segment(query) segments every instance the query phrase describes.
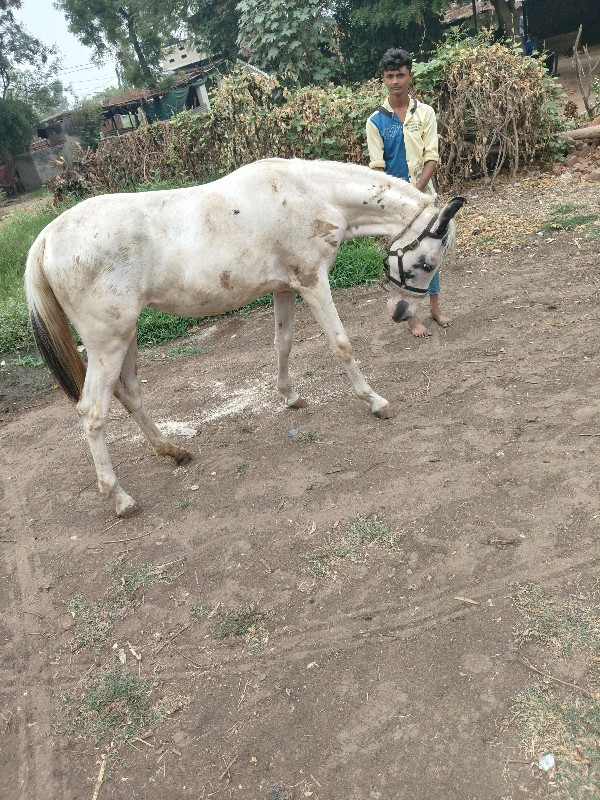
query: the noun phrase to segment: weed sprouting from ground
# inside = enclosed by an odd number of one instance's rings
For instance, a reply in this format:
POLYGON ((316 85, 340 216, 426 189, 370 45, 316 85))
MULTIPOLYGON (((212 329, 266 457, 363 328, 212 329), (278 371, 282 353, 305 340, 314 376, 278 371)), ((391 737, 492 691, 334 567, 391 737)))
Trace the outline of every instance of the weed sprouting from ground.
POLYGON ((243 476, 248 470, 251 466, 251 461, 245 460, 236 465, 235 472, 237 476, 243 476))
POLYGON ((157 581, 171 582, 179 575, 166 573, 165 566, 144 565, 137 567, 125 567, 123 559, 119 559, 110 565, 110 569, 113 581, 100 601, 91 604, 80 595, 67 602, 67 607, 76 622, 75 631, 70 641, 63 650, 69 649, 73 651, 95 647, 99 650, 107 639, 111 636, 116 622, 124 617, 133 604, 136 591, 157 581))
POLYGON ((150 696, 158 681, 151 682, 146 678, 130 674, 120 665, 113 664, 94 670, 83 678, 74 690, 59 692, 60 704, 53 730, 58 734, 88 741, 114 756, 123 745, 164 721, 169 713, 169 704, 164 700, 151 705, 150 696))
POLYGON ((239 609, 230 611, 222 620, 215 635, 219 639, 227 638, 233 636, 246 636, 249 632, 253 632, 263 619, 268 616, 268 612, 259 611, 254 604, 247 604, 239 609))
POLYGON ((556 767, 552 776, 559 789, 560 796, 585 800, 600 797, 600 662, 600 607, 597 603, 598 590, 557 600, 535 584, 516 585, 513 601, 521 617, 514 629, 516 648, 534 645, 537 664, 523 658, 525 663, 541 673, 536 686, 519 693, 513 702, 513 711, 518 722, 521 739, 532 759, 549 752, 555 756, 556 767), (576 681, 570 675, 574 672, 579 675, 576 681))
POLYGON ((188 498, 184 497, 185 498, 181 498, 176 504, 177 509, 185 509, 193 505, 194 501, 188 498))
POLYGON ((364 563, 366 559, 366 549, 373 546, 385 549, 396 549, 402 537, 402 533, 393 533, 387 524, 374 515, 370 516, 360 515, 346 523, 345 531, 339 536, 335 537, 329 533, 324 545, 319 551, 306 554, 302 557, 309 561, 311 574, 315 577, 325 577, 335 574, 337 564, 342 560, 347 558, 354 563, 364 563))
POLYGON ((221 603, 211 608, 205 605, 191 605, 190 614, 194 620, 209 620, 215 618, 219 620, 217 627, 213 634, 216 639, 226 639, 232 637, 242 637, 252 653, 260 652, 268 642, 268 634, 263 621, 273 615, 273 611, 262 611, 254 604, 247 604, 239 608, 230 610, 221 610, 221 603))
POLYGON ((252 417, 252 412, 243 412, 239 413, 233 414, 229 417, 229 420, 233 425, 236 431, 247 434, 254 433, 255 429, 249 424, 252 417))

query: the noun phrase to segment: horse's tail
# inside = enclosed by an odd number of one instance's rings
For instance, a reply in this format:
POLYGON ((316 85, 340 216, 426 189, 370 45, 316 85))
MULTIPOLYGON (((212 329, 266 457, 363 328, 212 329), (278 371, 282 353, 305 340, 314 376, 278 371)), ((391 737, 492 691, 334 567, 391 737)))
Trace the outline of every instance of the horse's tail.
POLYGON ((44 271, 44 258, 46 242, 46 236, 43 231, 37 238, 29 252, 25 273, 25 286, 31 324, 38 349, 45 362, 66 394, 76 403, 80 398, 86 374, 86 369, 77 352, 66 316, 55 295, 44 271))

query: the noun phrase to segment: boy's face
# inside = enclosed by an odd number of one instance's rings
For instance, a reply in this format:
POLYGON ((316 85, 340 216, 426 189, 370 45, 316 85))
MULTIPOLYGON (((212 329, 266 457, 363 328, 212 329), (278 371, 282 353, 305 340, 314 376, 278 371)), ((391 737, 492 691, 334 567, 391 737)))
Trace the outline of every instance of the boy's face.
POLYGON ((384 71, 382 75, 382 80, 388 91, 390 97, 399 98, 407 94, 413 76, 411 71, 405 66, 398 69, 389 69, 384 71))

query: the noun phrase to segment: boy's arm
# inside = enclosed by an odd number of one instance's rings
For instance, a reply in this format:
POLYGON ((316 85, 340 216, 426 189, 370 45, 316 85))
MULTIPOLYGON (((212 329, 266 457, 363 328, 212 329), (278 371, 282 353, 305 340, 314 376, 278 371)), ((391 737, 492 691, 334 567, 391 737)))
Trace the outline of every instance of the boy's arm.
POLYGON ((367 143, 370 161, 369 166, 373 169, 385 170, 384 150, 384 146, 382 138, 375 124, 369 119, 366 124, 366 129, 367 143))
POLYGON ((436 170, 439 158, 438 145, 437 123, 434 110, 431 108, 424 121, 422 137, 423 139, 423 157, 424 167, 416 187, 423 192, 436 170))
POLYGON ((436 170, 437 166, 437 161, 430 160, 425 162, 420 178, 415 187, 421 191, 425 191, 425 189, 430 180, 433 176, 436 170))

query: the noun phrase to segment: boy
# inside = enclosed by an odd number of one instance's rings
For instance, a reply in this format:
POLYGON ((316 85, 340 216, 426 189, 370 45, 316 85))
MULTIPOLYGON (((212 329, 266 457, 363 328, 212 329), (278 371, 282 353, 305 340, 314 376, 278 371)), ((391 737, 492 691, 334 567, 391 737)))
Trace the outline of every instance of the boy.
MULTIPOLYGON (((436 195, 432 180, 438 162, 438 144, 435 112, 431 107, 412 98, 408 93, 413 76, 411 55, 400 49, 389 49, 384 55, 379 65, 382 80, 388 91, 388 97, 381 108, 370 116, 366 124, 367 140, 371 168, 380 170, 409 182, 421 191, 436 195)), ((447 328, 453 320, 441 312, 439 300, 439 270, 432 280, 428 290, 430 298, 430 316, 442 327, 447 328)), ((417 337, 426 337, 432 335, 415 314, 407 323, 412 334, 417 337)))

